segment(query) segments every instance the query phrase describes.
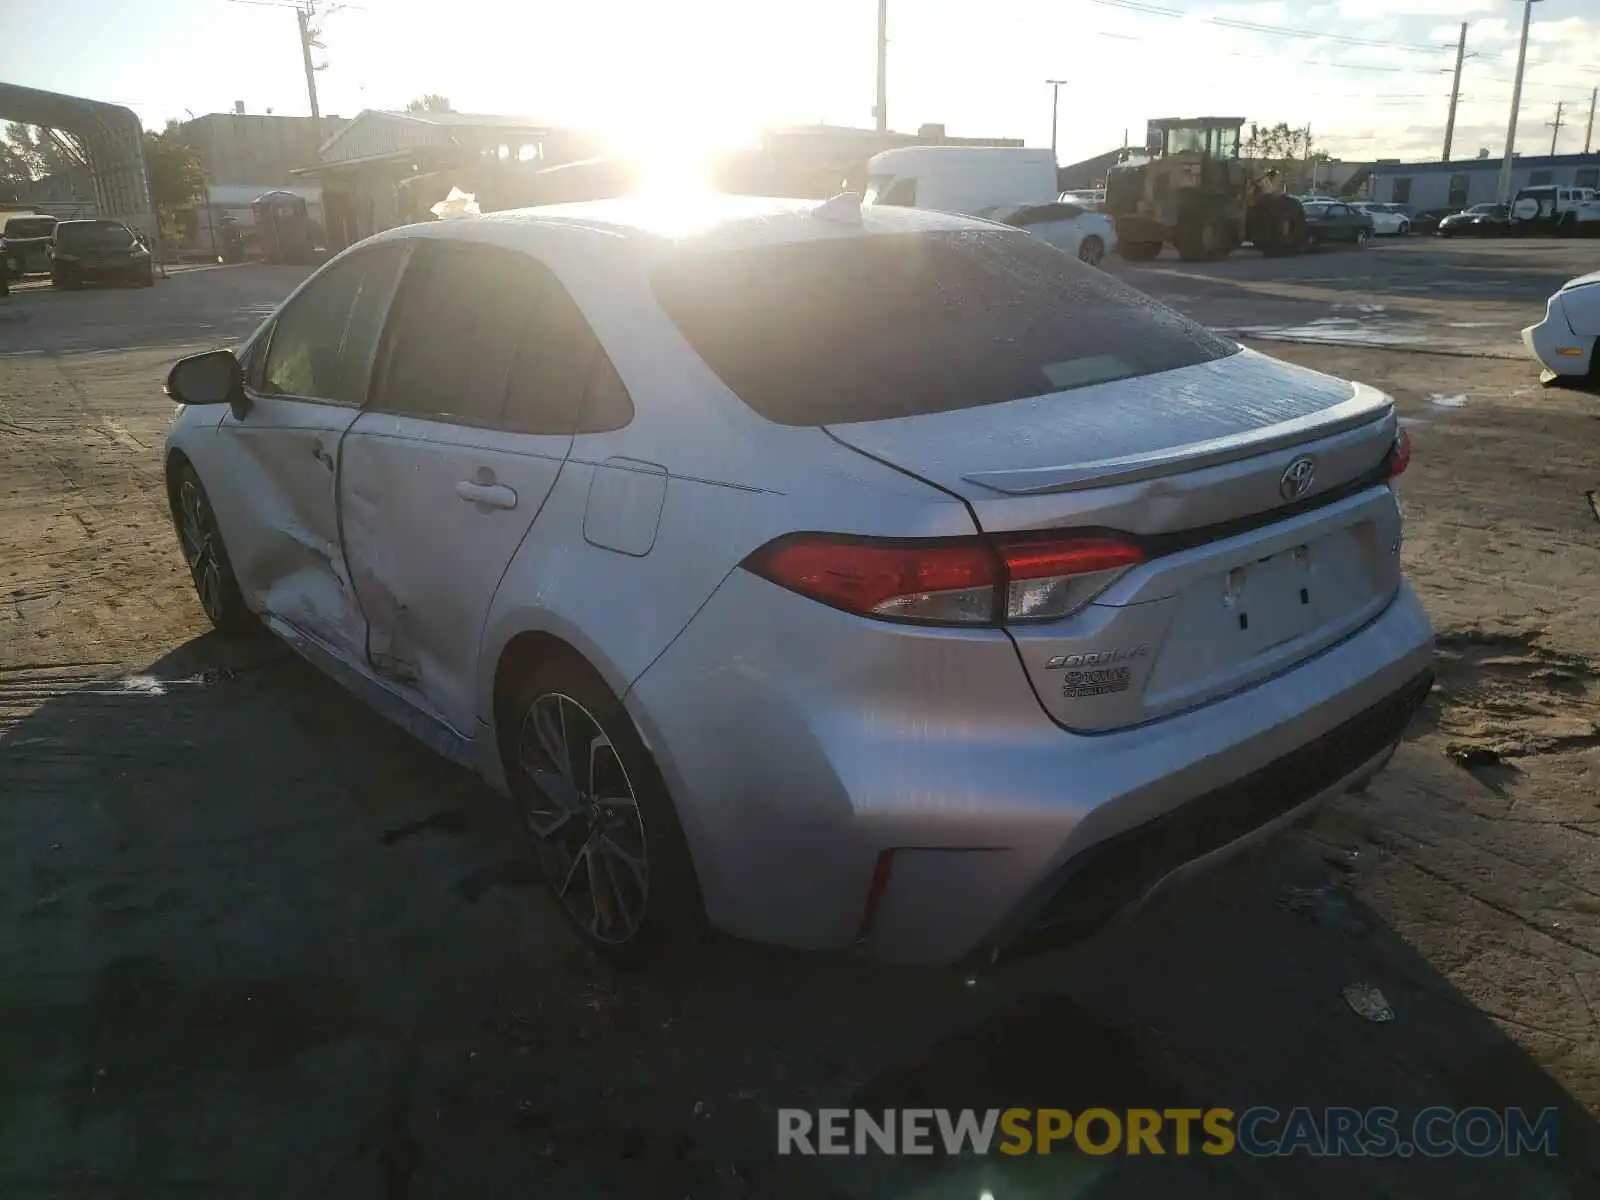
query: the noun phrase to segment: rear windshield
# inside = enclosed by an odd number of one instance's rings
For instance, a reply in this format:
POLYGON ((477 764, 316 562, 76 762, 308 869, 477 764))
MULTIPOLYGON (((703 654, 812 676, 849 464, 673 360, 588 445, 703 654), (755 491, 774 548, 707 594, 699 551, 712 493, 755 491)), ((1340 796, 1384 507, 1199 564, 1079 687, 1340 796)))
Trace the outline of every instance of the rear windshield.
POLYGON ((97 246, 111 248, 128 246, 133 240, 133 235, 125 226, 114 222, 64 222, 56 227, 55 238, 58 245, 97 246))
POLYGON ((4 223, 3 235, 8 238, 24 239, 49 237, 56 223, 55 218, 43 217, 19 217, 10 219, 4 223))
POLYGON ((878 420, 976 407, 1165 371, 1221 358, 1240 348, 1027 233, 955 231, 830 239, 700 254, 657 267, 652 282, 659 302, 697 353, 746 404, 771 421, 791 426, 878 420))

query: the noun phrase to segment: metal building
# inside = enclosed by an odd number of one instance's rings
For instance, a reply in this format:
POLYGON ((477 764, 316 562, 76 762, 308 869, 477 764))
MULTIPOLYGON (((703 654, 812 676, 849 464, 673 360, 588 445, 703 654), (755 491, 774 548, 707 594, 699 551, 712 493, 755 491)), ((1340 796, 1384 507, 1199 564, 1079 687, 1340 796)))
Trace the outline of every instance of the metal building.
MULTIPOLYGON (((1374 201, 1401 204, 1414 211, 1454 208, 1499 200, 1498 183, 1503 159, 1494 157, 1465 160, 1414 163, 1380 162, 1374 165, 1374 201)), ((1551 184, 1561 186, 1600 187, 1600 153, 1547 156, 1519 156, 1513 162, 1512 193, 1525 187, 1551 184)))
POLYGON ((91 180, 99 215, 120 220, 142 233, 152 245, 158 244, 159 230, 151 199, 143 151, 143 126, 130 109, 117 105, 0 82, 0 119, 50 128, 67 137, 82 154, 91 180))

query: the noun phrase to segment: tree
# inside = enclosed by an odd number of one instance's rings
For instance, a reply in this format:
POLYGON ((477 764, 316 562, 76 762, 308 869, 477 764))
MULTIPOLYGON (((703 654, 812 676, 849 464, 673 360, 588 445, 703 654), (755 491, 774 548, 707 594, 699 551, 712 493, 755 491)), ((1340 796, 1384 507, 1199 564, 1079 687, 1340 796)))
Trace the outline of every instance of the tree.
POLYGON ((38 126, 32 126, 19 122, 8 122, 0 143, 0 160, 8 177, 15 175, 23 183, 85 165, 83 150, 70 135, 38 126))
POLYGON ((145 130, 143 137, 145 164, 149 182, 151 198, 160 222, 164 240, 176 232, 176 214, 178 210, 190 207, 205 193, 205 175, 199 152, 184 139, 178 122, 172 119, 161 133, 145 130))
POLYGON ((443 113, 453 111, 449 99, 441 94, 429 93, 409 102, 406 107, 406 112, 411 114, 434 113, 443 113))
POLYGON ((1327 156, 1314 150, 1308 129, 1291 127, 1285 122, 1280 122, 1275 125, 1252 125, 1248 136, 1243 141, 1241 151, 1245 157, 1281 160, 1306 159, 1320 159, 1325 161, 1327 156))

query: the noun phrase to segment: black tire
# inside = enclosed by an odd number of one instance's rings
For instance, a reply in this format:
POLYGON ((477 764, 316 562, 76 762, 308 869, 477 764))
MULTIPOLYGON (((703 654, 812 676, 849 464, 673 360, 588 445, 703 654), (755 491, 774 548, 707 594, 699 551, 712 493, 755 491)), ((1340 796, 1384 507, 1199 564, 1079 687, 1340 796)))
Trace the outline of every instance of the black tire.
POLYGON ((561 654, 538 660, 513 682, 498 715, 502 761, 536 864, 563 914, 588 947, 615 960, 638 961, 699 946, 706 932, 704 910, 688 846, 660 772, 622 704, 593 669, 574 654, 561 654), (578 769, 571 749, 585 744, 590 768, 578 769), (565 774, 552 743, 567 750, 565 774), (582 731, 592 726, 599 738, 582 731))
POLYGON ((1187 214, 1181 219, 1174 237, 1174 244, 1181 261, 1192 262, 1210 262, 1227 255, 1227 238, 1223 224, 1213 215, 1204 211, 1195 211, 1187 214))
POLYGON ((1304 211, 1298 202, 1286 195, 1262 199, 1253 213, 1254 218, 1250 223, 1253 233, 1252 240, 1264 256, 1274 258, 1295 256, 1316 245, 1318 239, 1307 227, 1304 211))
POLYGON ((216 629, 225 633, 252 633, 261 631, 260 623, 243 599, 207 493, 196 472, 186 463, 178 468, 171 482, 171 502, 181 548, 203 610, 216 629))
POLYGON ((1119 249, 1119 253, 1124 260, 1131 262, 1148 262, 1153 261, 1159 256, 1162 246, 1161 242, 1124 242, 1119 249))
POLYGON ((1353 242, 1354 246, 1359 249, 1365 248, 1372 236, 1370 231, 1364 228, 1360 228, 1355 231, 1353 242))
POLYGON ((1091 235, 1081 240, 1077 253, 1079 260, 1093 267, 1100 267, 1104 257, 1104 242, 1097 236, 1091 235))
POLYGON ((1411 234, 1411 225, 1407 222, 1402 222, 1398 231, 1399 236, 1405 236, 1411 234))

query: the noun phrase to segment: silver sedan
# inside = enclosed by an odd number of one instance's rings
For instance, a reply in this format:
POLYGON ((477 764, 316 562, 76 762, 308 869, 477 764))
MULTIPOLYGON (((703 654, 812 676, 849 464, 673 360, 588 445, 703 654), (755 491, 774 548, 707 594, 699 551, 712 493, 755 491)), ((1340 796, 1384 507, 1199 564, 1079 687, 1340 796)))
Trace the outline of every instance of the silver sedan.
POLYGON ((750 939, 929 963, 976 963, 1073 936, 1377 772, 1430 684, 1431 628, 1400 570, 1400 516, 1392 486, 1410 453, 1387 396, 1244 350, 1018 230, 915 209, 721 197, 690 205, 631 199, 402 227, 350 248, 315 274, 238 350, 195 355, 172 368, 167 392, 182 405, 164 453, 172 516, 205 612, 222 630, 273 632, 377 708, 514 799, 556 903, 590 943, 622 954, 683 945, 708 925, 750 939))

